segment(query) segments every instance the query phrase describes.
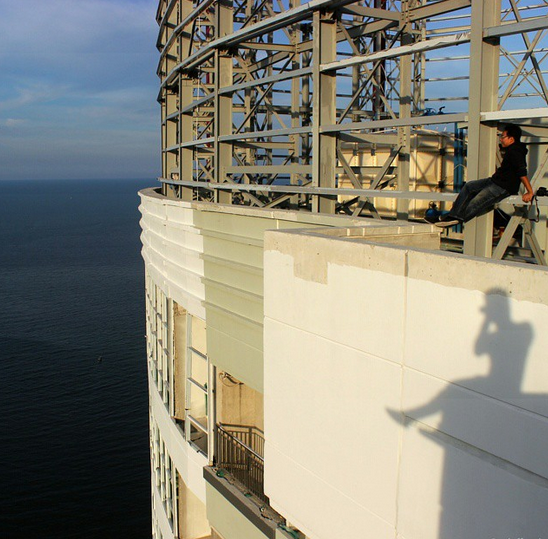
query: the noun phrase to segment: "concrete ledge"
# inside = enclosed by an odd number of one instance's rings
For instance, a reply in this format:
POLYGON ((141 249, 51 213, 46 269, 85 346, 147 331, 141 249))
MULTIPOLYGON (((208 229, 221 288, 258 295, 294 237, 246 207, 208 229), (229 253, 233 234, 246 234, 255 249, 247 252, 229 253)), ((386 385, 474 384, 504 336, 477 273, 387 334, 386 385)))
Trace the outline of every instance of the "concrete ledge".
MULTIPOLYGON (((237 509, 245 519, 255 526, 261 534, 269 539, 276 539, 277 524, 263 517, 258 507, 242 494, 242 492, 228 482, 226 479, 218 477, 213 467, 204 467, 203 472, 203 476, 207 483, 213 487, 218 493, 222 495, 233 508, 237 509)), ((208 517, 210 517, 209 512, 213 509, 208 501, 208 517)), ((215 527, 215 523, 210 519, 210 524, 215 527)))

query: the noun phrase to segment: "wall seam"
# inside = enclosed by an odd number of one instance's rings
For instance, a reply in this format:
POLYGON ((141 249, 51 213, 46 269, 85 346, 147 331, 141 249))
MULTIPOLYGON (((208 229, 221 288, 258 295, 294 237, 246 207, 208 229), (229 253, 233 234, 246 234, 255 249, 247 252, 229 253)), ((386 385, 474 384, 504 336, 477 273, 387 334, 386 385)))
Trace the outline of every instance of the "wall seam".
POLYGON ((403 316, 402 339, 400 374, 400 400, 399 404, 400 414, 400 426, 398 438, 397 469, 395 504, 395 520, 394 525, 395 535, 397 538, 399 523, 399 505, 401 481, 401 467, 403 448, 403 428, 404 428, 402 407, 403 403, 404 377, 405 362, 406 354, 405 355, 407 332, 407 314, 408 292, 409 266, 409 251, 406 250, 404 254, 404 291, 402 301, 403 316))

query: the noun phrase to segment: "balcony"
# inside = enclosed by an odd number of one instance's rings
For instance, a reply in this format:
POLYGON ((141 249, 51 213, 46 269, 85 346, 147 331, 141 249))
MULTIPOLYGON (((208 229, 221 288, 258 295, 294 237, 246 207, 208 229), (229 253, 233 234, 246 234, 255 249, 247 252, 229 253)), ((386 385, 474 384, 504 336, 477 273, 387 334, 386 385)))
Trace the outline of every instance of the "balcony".
POLYGON ((256 427, 239 425, 217 424, 217 437, 216 466, 232 475, 234 479, 248 491, 267 504, 268 500, 264 493, 264 433, 256 427))

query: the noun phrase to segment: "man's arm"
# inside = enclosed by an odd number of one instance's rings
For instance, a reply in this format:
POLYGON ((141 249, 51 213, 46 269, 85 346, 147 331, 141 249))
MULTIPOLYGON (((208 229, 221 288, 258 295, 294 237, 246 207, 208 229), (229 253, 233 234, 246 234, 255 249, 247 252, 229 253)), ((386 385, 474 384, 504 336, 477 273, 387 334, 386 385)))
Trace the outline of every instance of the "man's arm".
POLYGON ((527 203, 531 202, 534 196, 534 192, 530 182, 527 176, 523 176, 519 178, 521 182, 524 186, 527 192, 522 195, 522 200, 527 203))

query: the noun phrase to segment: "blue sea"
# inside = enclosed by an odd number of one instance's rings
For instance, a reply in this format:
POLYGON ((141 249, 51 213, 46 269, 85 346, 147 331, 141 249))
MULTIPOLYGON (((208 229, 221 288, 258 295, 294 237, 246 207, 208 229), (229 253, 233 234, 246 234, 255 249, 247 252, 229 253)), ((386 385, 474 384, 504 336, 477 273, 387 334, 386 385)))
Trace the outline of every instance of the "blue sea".
POLYGON ((144 298, 144 267, 140 256, 138 190, 155 184, 154 180, 82 181, 0 181, 0 538, 44 539, 85 538, 150 538, 151 532, 144 298))

